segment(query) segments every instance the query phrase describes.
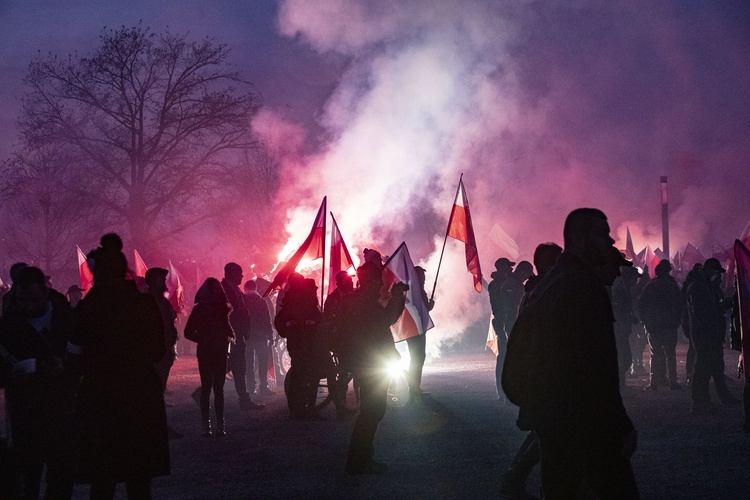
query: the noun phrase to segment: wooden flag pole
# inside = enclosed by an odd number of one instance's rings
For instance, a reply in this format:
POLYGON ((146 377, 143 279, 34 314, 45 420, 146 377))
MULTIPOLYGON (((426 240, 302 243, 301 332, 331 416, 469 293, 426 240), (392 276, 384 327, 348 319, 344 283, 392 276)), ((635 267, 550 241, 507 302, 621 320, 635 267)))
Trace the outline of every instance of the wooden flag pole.
MULTIPOLYGON (((446 245, 451 222, 451 218, 449 215, 449 219, 445 234, 444 243, 441 252, 439 262, 431 295, 430 300, 434 300, 434 296, 438 279, 439 271, 441 266, 445 248, 446 245)), ((459 180, 456 193, 454 198, 454 202, 451 209, 451 217, 453 213, 453 208, 456 204, 457 198, 461 188, 462 182, 463 173, 462 173, 459 180)))

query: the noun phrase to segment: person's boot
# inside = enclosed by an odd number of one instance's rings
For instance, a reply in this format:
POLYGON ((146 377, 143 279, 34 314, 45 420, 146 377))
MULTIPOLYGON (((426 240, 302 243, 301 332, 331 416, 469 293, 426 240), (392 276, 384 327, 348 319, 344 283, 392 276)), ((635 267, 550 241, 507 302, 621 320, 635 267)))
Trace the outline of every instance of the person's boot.
POLYGON ((220 416, 217 415, 216 424, 216 431, 214 434, 218 437, 222 437, 226 436, 226 433, 225 420, 223 416, 224 415, 220 416))
POLYGON ((210 437, 213 435, 212 431, 211 422, 209 416, 209 411, 201 409, 202 425, 202 437, 210 437))

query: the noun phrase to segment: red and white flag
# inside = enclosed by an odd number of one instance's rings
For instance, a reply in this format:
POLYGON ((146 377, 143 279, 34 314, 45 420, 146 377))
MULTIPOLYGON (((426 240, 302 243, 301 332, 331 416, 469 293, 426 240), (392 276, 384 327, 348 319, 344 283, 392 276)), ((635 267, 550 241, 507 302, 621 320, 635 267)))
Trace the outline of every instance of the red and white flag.
POLYGON ((76 245, 78 263, 79 273, 80 286, 84 291, 84 295, 93 285, 93 274, 90 269, 88 265, 87 259, 85 255, 82 251, 79 246, 76 245))
POLYGON ((465 250, 467 269, 473 276, 474 286, 477 292, 482 292, 482 276, 478 254, 478 249, 474 233, 468 199, 465 192, 461 177, 449 220, 447 234, 447 236, 454 238, 465 243, 465 250))
POLYGON ((388 288, 395 283, 400 281, 409 285, 409 289, 406 293, 406 303, 405 308, 398 321, 390 327, 395 342, 399 342, 418 335, 423 335, 434 326, 429 314, 429 310, 422 294, 422 287, 420 283, 406 244, 403 242, 384 264, 383 277, 384 286, 388 288))
POLYGON ((135 275, 139 277, 145 278, 146 271, 149 269, 144 262, 137 250, 134 249, 134 255, 135 275))
POLYGON ((644 266, 648 266, 648 273, 652 280, 655 276, 655 268, 661 260, 658 255, 656 255, 649 245, 647 245, 645 255, 643 258, 643 262, 644 266))
POLYGON ((280 289, 286 282, 288 278, 296 269, 302 259, 305 258, 313 260, 324 257, 325 247, 326 215, 326 205, 327 197, 324 197, 311 230, 308 236, 299 248, 277 273, 268 289, 263 296, 267 296, 271 291, 280 289))
POLYGON ((169 273, 166 280, 167 290, 167 298, 172 305, 175 311, 179 314, 182 312, 185 304, 184 287, 179 274, 170 259, 169 264, 169 273))
POLYGON ((332 293, 336 287, 335 277, 340 271, 349 269, 354 266, 354 263, 341 234, 336 221, 332 213, 331 214, 332 222, 330 256, 330 268, 328 294, 332 293))
POLYGON ((736 240, 734 246, 734 253, 736 264, 736 270, 740 318, 742 345, 742 356, 744 365, 745 375, 750 374, 750 250, 740 240, 736 240))
POLYGON ((696 247, 689 243, 688 243, 681 257, 681 263, 684 270, 688 271, 692 270, 693 266, 698 263, 702 264, 706 259, 700 250, 696 247))

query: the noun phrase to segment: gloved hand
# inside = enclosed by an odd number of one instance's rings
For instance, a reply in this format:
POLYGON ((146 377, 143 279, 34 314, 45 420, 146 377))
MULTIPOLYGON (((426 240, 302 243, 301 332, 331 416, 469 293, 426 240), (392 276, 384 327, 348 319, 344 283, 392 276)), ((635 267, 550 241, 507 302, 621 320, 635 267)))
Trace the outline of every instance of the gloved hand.
POLYGON ((403 282, 398 282, 392 286, 392 291, 394 294, 399 293, 404 293, 410 289, 409 285, 403 282))

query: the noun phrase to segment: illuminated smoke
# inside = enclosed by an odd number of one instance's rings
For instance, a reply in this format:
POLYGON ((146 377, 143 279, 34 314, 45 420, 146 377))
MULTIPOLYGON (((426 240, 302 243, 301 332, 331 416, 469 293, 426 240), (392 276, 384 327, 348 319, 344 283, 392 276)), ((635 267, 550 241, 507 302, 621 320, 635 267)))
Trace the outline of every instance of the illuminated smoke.
MULTIPOLYGON (((501 250, 487 237, 496 222, 519 244, 520 258, 529 260, 535 245, 546 240, 562 243, 562 223, 569 210, 582 206, 596 206, 607 212, 618 246, 625 247, 625 227, 629 225, 636 248, 661 246, 658 176, 670 175, 672 247, 678 250, 688 243, 730 242, 743 228, 750 214, 736 208, 750 190, 746 111, 749 86, 748 38, 741 27, 727 22, 732 12, 684 7, 682 2, 631 3, 422 1, 376 2, 284 0, 280 5, 279 30, 327 56, 346 59, 347 64, 319 119, 329 139, 322 148, 309 153, 293 124, 266 128, 267 132, 294 138, 279 141, 284 173, 277 206, 288 211, 292 247, 303 240, 324 194, 349 244, 359 249, 377 242, 387 253, 405 239, 416 261, 428 267, 428 293, 459 174, 463 172, 486 278, 501 250), (729 80, 738 90, 711 91, 729 80)), ((446 252, 438 288, 433 338, 450 339, 481 320, 486 333, 487 296, 474 293, 464 264, 462 248, 453 241, 446 252)))

